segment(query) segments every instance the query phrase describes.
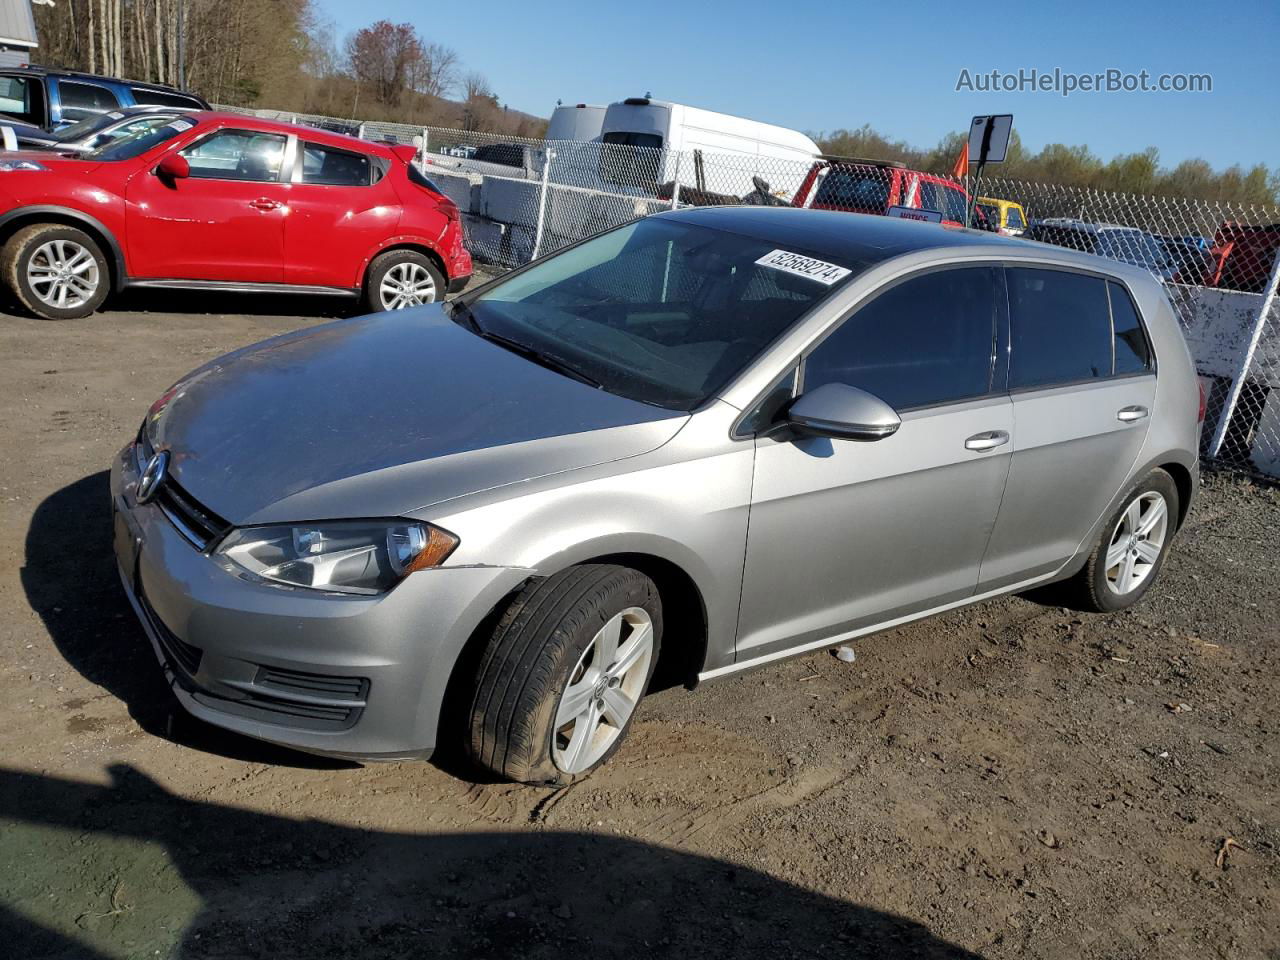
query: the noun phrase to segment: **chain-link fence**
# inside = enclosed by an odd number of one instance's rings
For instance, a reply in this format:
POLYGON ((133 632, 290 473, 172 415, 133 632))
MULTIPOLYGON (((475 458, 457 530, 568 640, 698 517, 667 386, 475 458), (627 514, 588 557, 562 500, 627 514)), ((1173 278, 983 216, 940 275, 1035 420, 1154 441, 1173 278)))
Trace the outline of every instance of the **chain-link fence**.
POLYGON ((499 267, 512 267, 608 228, 659 211, 690 206, 748 204, 790 206, 941 221, 1076 249, 1146 268, 1164 284, 1181 322, 1206 391, 1207 409, 1202 451, 1207 459, 1280 478, 1280 299, 1276 298, 1280 208, 1223 201, 1125 193, 991 177, 979 183, 926 173, 888 162, 827 157, 801 161, 770 154, 766 144, 741 153, 659 149, 614 143, 530 140, 477 132, 256 111, 260 115, 379 140, 418 144, 422 169, 461 210, 472 256, 499 267))

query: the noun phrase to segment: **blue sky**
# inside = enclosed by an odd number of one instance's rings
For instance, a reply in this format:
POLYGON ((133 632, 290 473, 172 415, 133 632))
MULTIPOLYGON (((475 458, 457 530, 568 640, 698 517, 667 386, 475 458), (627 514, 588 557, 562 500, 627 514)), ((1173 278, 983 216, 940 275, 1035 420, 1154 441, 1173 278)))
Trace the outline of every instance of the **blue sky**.
POLYGON ((1011 112, 1024 143, 1034 150, 1050 142, 1083 143, 1105 158, 1155 145, 1165 166, 1199 155, 1220 169, 1233 163, 1280 165, 1279 3, 1273 0, 1131 2, 1084 0, 979 8, 963 3, 740 0, 532 3, 526 0, 430 5, 418 0, 319 0, 318 7, 337 27, 338 38, 378 18, 414 23, 425 38, 454 47, 466 69, 484 73, 504 104, 547 117, 557 101, 602 103, 645 94, 814 132, 869 123, 882 134, 931 147, 948 131, 965 129, 974 114, 1011 112), (1091 73, 1113 68, 1132 73, 1208 73, 1214 81, 1211 93, 1007 93, 955 92, 959 71, 1016 73, 1020 68, 1091 73))

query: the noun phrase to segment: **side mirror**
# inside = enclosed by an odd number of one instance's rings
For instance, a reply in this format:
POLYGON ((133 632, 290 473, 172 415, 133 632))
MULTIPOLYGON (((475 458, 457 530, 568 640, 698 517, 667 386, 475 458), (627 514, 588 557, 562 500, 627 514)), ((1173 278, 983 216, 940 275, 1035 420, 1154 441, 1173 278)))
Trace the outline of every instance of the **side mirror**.
POLYGON ((155 173, 160 176, 173 179, 184 179, 190 176, 190 168, 189 163, 185 157, 177 153, 172 153, 163 158, 155 169, 155 173))
POLYGON ((793 402, 786 414, 786 420, 793 430, 801 435, 862 441, 880 440, 893 434, 900 428, 901 421, 895 410, 881 399, 863 390, 841 383, 828 383, 804 394, 793 402))

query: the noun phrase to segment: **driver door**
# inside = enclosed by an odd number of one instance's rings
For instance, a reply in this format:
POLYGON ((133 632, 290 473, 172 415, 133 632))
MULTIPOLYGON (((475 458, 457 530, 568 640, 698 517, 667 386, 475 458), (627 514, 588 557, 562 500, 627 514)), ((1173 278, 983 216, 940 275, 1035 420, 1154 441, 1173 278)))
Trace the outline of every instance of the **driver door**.
POLYGON ((859 387, 883 399, 898 411, 903 423, 894 435, 871 442, 796 436, 785 431, 758 437, 737 647, 739 662, 828 639, 972 596, 977 584, 981 560, 996 519, 1009 468, 1013 422, 1012 407, 1003 382, 1004 295, 999 271, 986 266, 937 269, 893 284, 846 318, 802 360, 800 392, 833 382, 859 387))
POLYGON ((289 185, 280 181, 289 142, 296 139, 283 134, 223 128, 201 138, 179 151, 190 164, 190 177, 178 179, 163 178, 150 167, 135 174, 127 189, 128 242, 131 273, 134 277, 276 284, 284 281, 285 219, 288 213, 289 185))

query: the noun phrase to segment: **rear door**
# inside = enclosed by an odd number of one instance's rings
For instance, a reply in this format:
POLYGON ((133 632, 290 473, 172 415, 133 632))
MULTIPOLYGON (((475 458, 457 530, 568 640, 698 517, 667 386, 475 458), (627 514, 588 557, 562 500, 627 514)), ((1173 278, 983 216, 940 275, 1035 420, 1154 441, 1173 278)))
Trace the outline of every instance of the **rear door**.
POLYGON ((284 224, 284 276, 287 283, 352 288, 358 285, 364 259, 378 244, 395 235, 401 215, 400 200, 386 175, 392 160, 300 139, 290 195, 290 213, 284 224))
POLYGON ((128 187, 128 243, 131 272, 137 278, 189 279, 257 283, 283 281, 285 219, 288 213, 289 185, 281 181, 289 137, 280 133, 222 128, 179 150, 191 166, 189 178, 170 180, 145 169, 134 176, 128 187))
POLYGON ((998 268, 977 266, 937 269, 897 282, 848 317, 803 360, 801 392, 835 381, 865 389, 896 407, 903 420, 896 434, 875 442, 804 438, 782 433, 758 438, 739 628, 738 660, 750 659, 824 639, 971 596, 978 581, 980 562, 997 515, 1008 467, 1013 420, 1001 364, 1003 295, 998 268))
POLYGON ((1011 467, 998 522, 982 564, 981 587, 991 589, 1054 572, 1075 554, 1126 480, 1144 445, 1156 387, 1150 346, 1132 299, 1123 285, 1095 274, 1061 269, 1013 266, 1006 268, 1011 330, 1009 382, 1016 432, 1011 467))

